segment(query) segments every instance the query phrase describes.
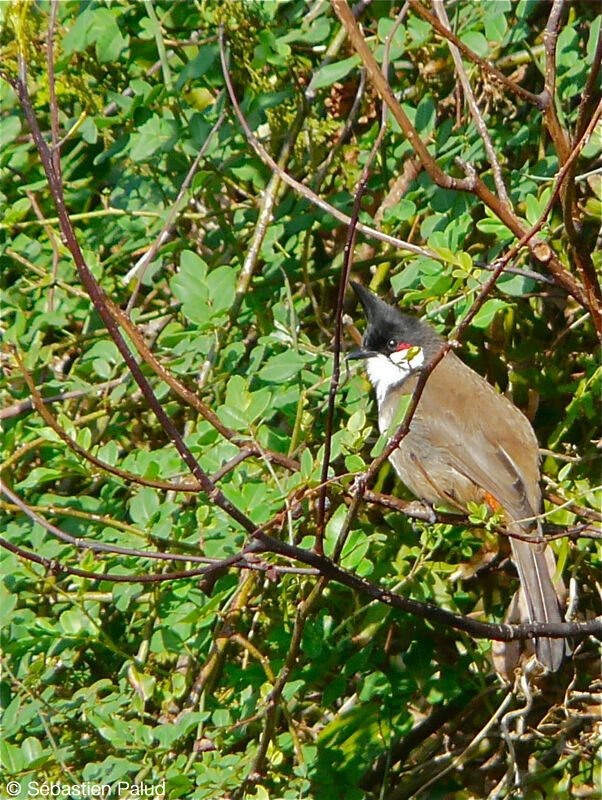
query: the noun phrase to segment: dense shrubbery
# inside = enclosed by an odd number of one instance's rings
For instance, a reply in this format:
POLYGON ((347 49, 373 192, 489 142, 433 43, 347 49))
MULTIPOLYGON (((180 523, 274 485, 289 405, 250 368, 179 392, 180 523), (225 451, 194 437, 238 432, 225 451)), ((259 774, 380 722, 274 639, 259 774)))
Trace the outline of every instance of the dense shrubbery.
MULTIPOLYGON (((115 579, 206 569, 206 560, 236 559, 252 526, 309 554, 320 526, 320 494, 337 300, 347 226, 360 174, 379 132, 381 101, 331 6, 290 2, 4 3, 0 174, 5 380, 4 479, 5 542, 3 575, 3 767, 5 780, 37 781, 165 784, 168 797, 344 798, 475 797, 577 797, 593 792, 595 697, 600 688, 594 644, 585 637, 562 673, 530 688, 502 686, 489 665, 491 642, 403 613, 265 548, 217 571, 148 582, 115 579), (218 33, 222 24, 232 85, 250 129, 284 170, 330 204, 330 212, 282 180, 245 135, 225 87, 218 33), (116 321, 167 419, 159 422, 110 333, 102 309, 116 321), (44 167, 17 94, 24 69, 35 116, 47 144, 58 144, 44 167), (76 270, 74 242, 61 235, 56 200, 61 186, 85 264, 76 270), (138 554, 146 550, 187 556, 171 564, 138 554), (224 494, 216 496, 191 465, 194 459, 224 494), (86 542, 121 547, 126 553, 96 552, 86 542), (106 293, 91 300, 93 278, 106 293), (202 148, 189 187, 182 184, 202 148), (55 83, 48 77, 52 43, 55 83), (164 226, 170 233, 150 252, 164 226)), ((582 139, 597 113, 600 18, 594 3, 462 2, 446 5, 452 29, 467 48, 463 63, 500 169, 497 179, 446 41, 415 1, 395 28, 401 4, 374 2, 362 11, 363 34, 380 65, 388 49, 390 85, 442 173, 463 181, 473 167, 486 190, 500 195, 500 175, 509 195, 490 207, 479 193, 437 185, 396 121, 390 121, 362 201, 361 222, 389 237, 359 232, 353 273, 448 334, 471 306, 495 259, 508 254, 517 237, 512 218, 527 231, 546 212, 540 232, 509 263, 463 336, 461 356, 531 416, 541 445, 547 520, 563 527, 597 518, 600 370, 593 356, 600 303, 592 258, 600 217, 599 135, 582 139), (473 57, 475 53, 503 72, 504 84, 473 57)), ((341 376, 334 421, 323 547, 342 567, 383 587, 462 615, 501 621, 516 582, 511 567, 478 571, 499 538, 470 524, 426 523, 374 502, 355 503, 353 476, 365 470, 378 450, 371 394, 361 374, 341 376)), ((585 531, 554 542, 564 576, 577 593, 576 620, 592 618, 599 557, 585 531)), ((385 465, 372 489, 410 499, 385 465)))

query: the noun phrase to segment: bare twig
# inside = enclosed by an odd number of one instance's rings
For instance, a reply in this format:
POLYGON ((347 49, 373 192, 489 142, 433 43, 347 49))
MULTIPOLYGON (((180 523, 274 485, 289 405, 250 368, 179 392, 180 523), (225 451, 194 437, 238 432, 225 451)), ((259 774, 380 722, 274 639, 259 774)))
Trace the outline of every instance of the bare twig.
POLYGON ((31 376, 25 366, 19 354, 15 351, 15 356, 25 380, 32 395, 31 402, 48 426, 52 428, 71 450, 98 468, 131 483, 147 486, 158 489, 198 493, 202 487, 198 481, 188 482, 184 481, 180 483, 146 478, 114 466, 95 456, 80 445, 61 427, 55 418, 46 407, 31 376))
POLYGON ((565 0, 553 0, 547 24, 543 36, 545 52, 545 79, 544 88, 541 94, 544 116, 548 130, 553 141, 558 155, 560 166, 564 164, 570 153, 570 142, 559 121, 556 109, 556 47, 565 0))
POLYGON ((130 576, 116 573, 98 573, 69 566, 58 561, 40 556, 33 552, 25 550, 0 536, 0 546, 26 560, 39 564, 53 574, 58 575, 65 574, 100 581, 107 581, 115 583, 158 583, 195 577, 210 574, 216 571, 222 571, 225 567, 235 565, 241 560, 242 556, 236 555, 218 563, 214 563, 201 568, 168 573, 130 576))
MULTIPOLYGON (((229 74, 226 70, 224 77, 235 113, 250 144, 258 155, 273 171, 278 173, 284 182, 312 203, 347 226, 350 224, 351 218, 314 193, 309 187, 288 175, 269 154, 250 128, 243 114, 233 89, 229 74)), ((357 231, 367 236, 380 240, 397 248, 421 255, 440 260, 440 256, 426 248, 422 248, 389 235, 358 222, 356 226, 357 231)))
POLYGON ((356 228, 360 210, 361 200, 366 188, 373 161, 380 146, 386 131, 386 120, 384 120, 374 145, 363 169, 356 191, 344 255, 344 264, 340 279, 337 299, 336 322, 334 342, 334 355, 333 372, 330 385, 324 447, 324 456, 321 479, 323 488, 319 496, 316 542, 316 552, 323 553, 323 541, 326 493, 326 481, 328 474, 335 404, 340 375, 340 354, 342 342, 343 326, 343 304, 352 264, 356 228))
POLYGON ((497 80, 516 95, 541 109, 541 99, 540 95, 532 93, 515 83, 497 68, 479 56, 458 38, 453 33, 449 28, 441 22, 417 0, 409 0, 412 10, 426 21, 442 36, 455 46, 465 56, 471 61, 480 66, 482 70, 497 80))
POLYGON ((54 65, 54 37, 59 3, 58 0, 52 0, 51 4, 49 26, 47 40, 47 61, 50 109, 52 152, 52 160, 54 168, 59 178, 62 178, 61 169, 60 154, 59 131, 58 106, 56 96, 54 65))
MULTIPOLYGON (((449 46, 458 76, 462 85, 467 102, 474 122, 483 142, 492 170, 498 197, 510 207, 510 201, 502 175, 501 167, 485 122, 480 112, 465 69, 460 52, 456 45, 449 41, 449 46)), ((435 10, 441 22, 450 30, 450 25, 446 10, 442 0, 434 0, 435 10)))
MULTIPOLYGON (((495 195, 477 175, 473 169, 465 179, 457 179, 443 172, 428 150, 391 90, 348 7, 346 0, 330 0, 334 10, 347 29, 352 45, 361 58, 376 89, 387 104, 425 168, 435 183, 443 188, 459 191, 466 191, 476 194, 482 202, 490 208, 518 238, 524 237, 528 230, 525 222, 516 216, 512 208, 495 195)), ((559 283, 583 305, 591 311, 599 334, 602 339, 602 313, 591 307, 590 300, 581 283, 568 271, 546 243, 530 236, 525 239, 536 259, 547 265, 559 283)))
POLYGON ((167 383, 183 400, 193 408, 223 436, 237 446, 246 448, 250 455, 265 455, 272 461, 294 471, 298 469, 298 462, 282 453, 266 449, 260 451, 258 447, 242 438, 238 432, 224 424, 213 410, 193 391, 189 389, 169 370, 161 363, 147 345, 139 330, 132 322, 128 315, 108 297, 104 298, 112 316, 127 333, 141 357, 161 379, 167 383))
MULTIPOLYGON (((75 537, 67 533, 57 526, 50 523, 30 507, 17 495, 8 488, 2 480, 0 480, 0 492, 6 496, 16 506, 34 522, 38 524, 59 539, 80 549, 86 549, 93 552, 118 554, 143 558, 157 559, 165 561, 187 561, 201 563, 214 564, 217 560, 188 553, 180 554, 151 551, 142 551, 111 544, 107 544, 80 537, 75 537)), ((218 567, 223 568, 221 562, 218 567)))
POLYGON ((416 601, 399 594, 391 592, 372 582, 362 578, 341 568, 328 558, 271 537, 262 530, 257 530, 255 537, 259 551, 270 552, 293 558, 318 569, 323 577, 329 580, 335 580, 361 593, 400 610, 456 629, 465 631, 476 638, 487 638, 502 641, 511 641, 544 637, 555 638, 564 638, 575 635, 584 636, 602 634, 602 617, 583 623, 533 623, 513 624, 501 623, 497 624, 481 622, 472 618, 454 614, 444 609, 416 601))
POLYGON ((74 260, 80 279, 135 380, 158 420, 187 466, 206 492, 210 501, 215 503, 248 532, 253 532, 256 527, 250 518, 225 496, 223 492, 211 481, 189 449, 177 428, 162 406, 121 333, 110 310, 105 296, 88 267, 71 224, 65 203, 61 179, 54 169, 50 150, 43 137, 36 118, 27 86, 27 71, 24 56, 19 53, 19 76, 17 80, 10 79, 23 109, 42 162, 56 207, 62 234, 74 260))
POLYGON ((424 791, 447 774, 466 762, 473 753, 475 749, 497 723, 500 718, 501 718, 512 701, 514 696, 509 686, 507 692, 502 701, 492 716, 481 730, 474 736, 470 742, 459 755, 454 758, 446 767, 421 786, 418 795, 422 794, 424 791))
POLYGON ((575 139, 580 138, 591 118, 592 112, 596 99, 600 97, 600 88, 598 78, 602 62, 602 27, 600 27, 592 64, 589 74, 582 92, 574 134, 575 139))
MULTIPOLYGON (((99 384, 92 385, 83 389, 69 391, 48 397, 40 397, 41 403, 48 404, 81 397, 98 392, 103 392, 112 389, 128 380, 130 376, 126 376, 99 384)), ((0 410, 0 420, 12 418, 33 409, 35 405, 32 397, 6 407, 0 410)))
MULTIPOLYGON (((35 194, 30 190, 26 188, 25 193, 30 201, 36 215, 41 222, 48 237, 52 251, 51 281, 49 286, 47 307, 49 312, 54 311, 54 298, 58 272, 58 265, 60 257, 59 249, 55 234, 51 227, 46 222, 42 211, 37 201, 35 194)), ((53 10, 56 5, 53 4, 53 10)))
POLYGON ((137 275, 136 285, 128 302, 126 311, 129 315, 134 304, 146 271, 149 265, 155 257, 161 247, 168 239, 186 192, 214 136, 220 127, 225 117, 225 110, 222 110, 216 122, 209 132, 201 148, 183 181, 170 211, 156 239, 150 248, 136 263, 128 272, 122 282, 127 286, 132 278, 137 275))

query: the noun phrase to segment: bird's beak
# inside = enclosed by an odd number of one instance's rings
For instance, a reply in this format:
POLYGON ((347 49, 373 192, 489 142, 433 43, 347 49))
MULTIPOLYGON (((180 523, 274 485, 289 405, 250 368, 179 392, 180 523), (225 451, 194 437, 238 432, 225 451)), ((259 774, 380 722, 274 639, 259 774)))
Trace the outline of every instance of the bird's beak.
POLYGON ((379 354, 375 351, 361 350, 356 350, 351 352, 346 355, 346 360, 350 360, 365 359, 377 356, 379 354))

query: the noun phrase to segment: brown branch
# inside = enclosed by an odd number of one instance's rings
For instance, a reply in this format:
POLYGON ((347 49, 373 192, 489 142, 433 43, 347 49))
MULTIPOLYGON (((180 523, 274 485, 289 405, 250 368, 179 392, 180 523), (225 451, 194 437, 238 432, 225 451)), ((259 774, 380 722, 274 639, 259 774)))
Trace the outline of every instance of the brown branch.
MULTIPOLYGON (((323 554, 323 540, 325 516, 326 484, 330 462, 331 445, 336 398, 340 376, 340 354, 342 345, 343 327, 343 307, 345 294, 352 266, 355 235, 361 204, 361 200, 367 187, 373 161, 382 143, 386 129, 386 118, 383 118, 379 133, 363 168, 356 190, 344 253, 344 261, 338 289, 335 327, 333 369, 329 391, 327 416, 325 429, 324 450, 324 457, 321 478, 322 488, 319 494, 316 538, 316 553, 323 554)), ((347 528, 351 522, 351 508, 347 515, 347 528)))
POLYGON ((83 447, 66 432, 46 407, 29 372, 26 368, 19 354, 15 351, 15 356, 24 378, 32 395, 31 402, 46 424, 51 427, 72 451, 98 468, 121 479, 133 483, 167 491, 198 492, 202 489, 198 481, 188 483, 184 481, 177 482, 149 479, 114 466, 95 456, 83 447))
MULTIPOLYGON (((225 70, 223 75, 235 113, 239 121, 247 139, 261 160, 274 171, 278 173, 283 181, 311 203, 342 223, 348 226, 351 221, 350 217, 337 209, 314 192, 306 185, 296 180, 280 167, 276 161, 272 158, 250 128, 242 112, 233 88, 229 72, 225 70)), ((442 260, 440 256, 433 251, 402 240, 358 222, 356 227, 357 231, 365 235, 382 241, 397 248, 438 260, 442 260)))
POLYGON ((545 56, 545 69, 544 88, 540 96, 544 113, 545 122, 557 152, 560 166, 563 166, 570 153, 570 144, 567 133, 561 126, 556 110, 556 47, 564 4, 564 0, 554 0, 543 36, 545 56))
MULTIPOLYGON (((473 193, 498 216, 501 221, 512 231, 517 238, 524 237, 528 230, 526 223, 515 215, 511 207, 498 198, 472 170, 468 177, 463 179, 454 178, 443 171, 431 155, 393 93, 366 42, 364 37, 350 11, 346 0, 330 0, 335 12, 346 28, 352 45, 361 58, 376 89, 387 104, 408 140, 434 182, 442 188, 473 193)), ((575 298, 595 316, 595 309, 591 308, 588 295, 581 284, 562 264, 547 243, 529 236, 525 240, 535 258, 548 266, 560 285, 575 298)), ((602 338, 602 319, 597 326, 602 338)))
MULTIPOLYGON (((277 574, 293 574, 314 575, 318 573, 313 569, 303 569, 279 566, 261 562, 255 558, 245 559, 242 554, 222 559, 216 559, 190 552, 179 554, 160 551, 146 551, 127 548, 112 544, 107 544, 81 537, 74 537, 48 521, 38 513, 7 487, 5 483, 0 478, 0 493, 4 494, 12 503, 14 507, 19 509, 34 522, 42 527, 57 538, 80 549, 87 550, 92 552, 122 555, 173 562, 181 561, 206 564, 210 566, 209 572, 221 572, 230 566, 243 567, 252 570, 270 572, 277 574)), ((196 570, 189 575, 178 572, 178 577, 190 577, 197 574, 208 574, 206 569, 200 573, 196 570)), ((112 580, 108 573, 99 573, 103 579, 112 580)), ((58 508, 55 513, 67 513, 71 510, 58 508)), ((132 577, 132 583, 136 579, 132 577)))
POLYGON ((255 535, 257 546, 253 551, 276 553, 302 562, 319 570, 323 577, 333 580, 387 605, 411 614, 458 630, 462 630, 477 638, 488 638, 500 641, 511 641, 536 638, 543 636, 553 638, 566 638, 572 636, 602 635, 602 617, 582 623, 562 623, 496 624, 483 622, 459 615, 427 603, 423 603, 389 591, 376 584, 343 569, 327 558, 316 553, 274 538, 259 530, 255 535))
POLYGON ((52 251, 51 281, 49 286, 47 307, 49 312, 54 311, 54 300, 55 288, 57 284, 58 268, 60 257, 59 249, 55 234, 53 230, 47 223, 34 193, 30 190, 26 188, 25 193, 28 198, 37 217, 40 221, 48 238, 52 251))
POLYGON ((269 460, 279 464, 292 471, 296 471, 300 468, 298 462, 284 454, 267 449, 264 450, 242 438, 238 432, 222 423, 217 414, 202 401, 197 394, 189 389, 158 360, 146 343, 141 333, 124 311, 112 301, 109 297, 105 296, 105 301, 113 317, 128 334, 142 359, 147 363, 160 379, 164 381, 184 400, 192 407, 223 436, 237 446, 246 448, 250 454, 257 456, 265 455, 269 460))
MULTIPOLYGON (((47 404, 81 397, 98 392, 114 388, 129 379, 129 374, 124 378, 120 378, 98 384, 92 385, 84 389, 68 391, 61 394, 48 397, 39 397, 42 403, 47 404)), ((0 410, 0 420, 12 418, 35 408, 33 398, 30 397, 6 407, 0 410)))
POLYGON ((8 488, 4 482, 0 479, 0 492, 6 496, 9 500, 32 520, 57 538, 80 549, 85 549, 93 552, 108 553, 169 561, 185 561, 214 564, 216 560, 192 554, 177 554, 153 551, 143 551, 95 541, 81 537, 74 537, 46 520, 29 506, 17 495, 8 488))
MULTIPOLYGON (((325 579, 336 581, 387 605, 431 621, 464 631, 477 638, 487 638, 503 641, 536 638, 542 636, 554 638, 579 637, 602 634, 602 617, 582 623, 538 623, 514 625, 485 623, 391 592, 378 585, 344 570, 325 557, 269 536, 262 528, 255 533, 255 541, 246 546, 240 553, 202 568, 158 575, 125 576, 120 574, 90 572, 67 566, 18 547, 4 538, 0 538, 0 546, 26 559, 39 564, 55 574, 70 574, 94 580, 134 583, 157 583, 162 581, 183 579, 216 572, 237 564, 254 569, 253 563, 247 561, 246 556, 259 552, 272 552, 305 563, 319 572, 323 578, 312 590, 316 592, 325 579)), ((21 501, 14 493, 7 494, 5 485, 0 485, 0 489, 12 499, 21 501)), ((47 528, 50 524, 30 509, 31 513, 47 528)), ((144 552, 144 558, 152 555, 144 552)))
POLYGON ((602 61, 602 27, 600 27, 596 47, 594 54, 592 66, 582 92, 574 134, 575 139, 580 138, 592 117, 595 100, 600 97, 600 88, 598 80, 602 61))
MULTIPOLYGON (((566 189, 562 195, 563 219, 566 233, 574 260, 584 285, 591 307, 602 307, 602 290, 599 282, 598 275, 585 239, 581 236, 574 219, 576 199, 575 194, 575 183, 574 179, 576 167, 576 161, 572 158, 565 183, 566 189)), ((602 112, 602 101, 599 101, 579 140, 584 141, 588 131, 593 131, 593 126, 600 117, 602 112)))
POLYGON ((24 559, 38 564, 57 576, 63 574, 72 575, 92 580, 107 581, 115 583, 158 583, 206 575, 222 569, 226 566, 232 566, 238 563, 242 557, 239 555, 233 556, 221 562, 212 564, 201 568, 168 573, 132 576, 112 573, 99 573, 68 566, 54 559, 48 559, 26 550, 1 537, 0 538, 0 546, 24 559))
POLYGON ((479 56, 459 39, 429 11, 417 0, 409 0, 411 9, 426 21, 443 37, 454 45, 471 61, 477 64, 485 72, 496 79, 512 92, 536 107, 541 108, 541 99, 540 95, 532 93, 515 83, 489 62, 479 56))
POLYGON ((59 5, 58 0, 51 0, 51 7, 47 41, 47 61, 50 109, 52 152, 52 162, 57 176, 62 179, 60 155, 59 124, 59 117, 55 86, 54 65, 54 36, 56 25, 57 14, 59 5))
POLYGON ((182 459, 208 496, 209 500, 217 505, 248 532, 253 532, 256 527, 250 518, 225 496, 223 492, 211 481, 187 446, 182 436, 156 396, 120 331, 110 311, 104 294, 87 265, 70 221, 64 198, 62 182, 54 167, 50 150, 41 133, 33 108, 27 86, 27 72, 24 57, 19 54, 19 78, 10 81, 18 96, 41 159, 57 211, 64 242, 73 257, 80 280, 88 294, 140 389, 164 430, 173 442, 182 459))
MULTIPOLYGON (((469 686, 451 701, 435 707, 428 716, 416 723, 408 734, 392 743, 390 750, 378 756, 372 765, 360 778, 359 785, 364 790, 373 790, 381 784, 391 764, 395 764, 398 771, 414 749, 435 733, 454 717, 467 709, 467 704, 474 714, 475 701, 482 703, 485 696, 498 686, 490 686, 482 691, 473 686, 469 686)), ((489 684, 495 679, 492 674, 485 682, 489 684)), ((510 687, 505 690, 509 691, 510 687)))

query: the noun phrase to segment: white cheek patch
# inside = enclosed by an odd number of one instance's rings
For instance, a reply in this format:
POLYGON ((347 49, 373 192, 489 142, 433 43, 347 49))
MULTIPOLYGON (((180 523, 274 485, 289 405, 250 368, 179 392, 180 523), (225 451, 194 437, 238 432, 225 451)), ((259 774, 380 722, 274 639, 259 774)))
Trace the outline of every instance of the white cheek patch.
POLYGON ((383 402, 390 388, 403 382, 407 377, 424 363, 424 354, 422 348, 413 348, 395 352, 388 357, 382 354, 366 359, 366 368, 368 377, 376 392, 379 406, 383 402), (412 357, 408 360, 407 356, 413 353, 412 357))
POLYGON ((399 367, 389 358, 383 354, 380 354, 366 359, 366 369, 370 381, 377 390, 380 385, 387 386, 398 383, 402 378, 399 367))

